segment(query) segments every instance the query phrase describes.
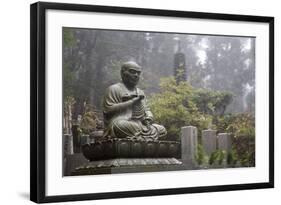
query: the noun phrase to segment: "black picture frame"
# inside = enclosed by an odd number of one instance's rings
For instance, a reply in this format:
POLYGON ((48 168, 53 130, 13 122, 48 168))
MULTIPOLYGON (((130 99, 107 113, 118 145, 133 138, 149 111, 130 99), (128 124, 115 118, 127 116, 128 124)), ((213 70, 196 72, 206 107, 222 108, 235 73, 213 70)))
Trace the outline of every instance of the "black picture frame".
POLYGON ((162 10, 138 8, 113 7, 107 6, 55 3, 39 2, 31 5, 30 10, 30 95, 30 182, 30 199, 35 202, 40 203, 85 200, 91 200, 117 198, 148 196, 161 195, 180 194, 221 191, 269 188, 274 188, 274 17, 224 14, 182 11, 162 10), (46 196, 46 129, 45 125, 46 121, 45 117, 46 115, 46 82, 45 78, 46 70, 46 11, 49 9, 56 10, 93 12, 137 15, 186 18, 203 19, 255 22, 264 23, 269 25, 269 112, 269 128, 269 181, 260 183, 234 184, 215 186, 192 187, 182 188, 171 188, 167 189, 128 191, 100 193, 94 193, 66 195, 46 196))

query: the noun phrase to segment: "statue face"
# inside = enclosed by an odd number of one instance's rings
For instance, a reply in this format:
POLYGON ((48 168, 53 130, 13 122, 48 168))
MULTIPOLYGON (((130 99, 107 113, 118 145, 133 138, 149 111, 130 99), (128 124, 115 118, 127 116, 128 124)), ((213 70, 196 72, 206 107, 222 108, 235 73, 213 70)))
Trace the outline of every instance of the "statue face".
POLYGON ((137 70, 133 68, 129 68, 125 70, 122 73, 122 79, 124 83, 125 84, 130 87, 134 87, 138 84, 140 77, 141 71, 137 70))

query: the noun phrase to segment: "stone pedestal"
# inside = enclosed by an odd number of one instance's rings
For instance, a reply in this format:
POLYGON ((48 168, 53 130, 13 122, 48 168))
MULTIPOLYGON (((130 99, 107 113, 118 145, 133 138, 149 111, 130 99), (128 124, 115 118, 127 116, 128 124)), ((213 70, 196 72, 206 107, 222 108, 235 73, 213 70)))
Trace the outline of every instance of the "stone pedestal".
POLYGON ((193 126, 187 126, 181 128, 181 157, 183 162, 185 166, 192 168, 196 166, 196 155, 198 143, 197 134, 197 128, 193 126))
POLYGON ((202 133, 202 144, 203 148, 207 155, 208 153, 209 157, 214 151, 215 153, 217 146, 216 148, 217 141, 216 130, 203 130, 202 133))
POLYGON ((164 158, 169 157, 180 158, 180 142, 172 141, 152 141, 142 140, 111 138, 113 139, 106 139, 102 141, 98 141, 93 143, 87 143, 82 145, 82 152, 86 159, 90 161, 94 161, 110 159, 119 158, 164 158))

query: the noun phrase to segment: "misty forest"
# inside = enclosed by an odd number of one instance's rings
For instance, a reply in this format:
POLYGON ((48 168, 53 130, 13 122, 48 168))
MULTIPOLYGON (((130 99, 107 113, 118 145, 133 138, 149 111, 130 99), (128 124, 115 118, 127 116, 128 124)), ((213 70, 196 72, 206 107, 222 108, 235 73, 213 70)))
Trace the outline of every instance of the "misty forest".
MULTIPOLYGON (((120 81, 120 66, 127 61, 136 61, 142 68, 142 74, 138 87, 143 89, 148 98, 148 102, 155 121, 165 126, 168 132, 167 139, 180 141, 181 127, 189 125, 197 127, 199 137, 202 130, 211 129, 221 133, 230 133, 234 140, 232 151, 228 156, 229 163, 245 166, 255 166, 255 38, 251 37, 223 36, 192 34, 146 32, 89 29, 63 28, 63 75, 64 133, 81 135, 86 134, 90 135, 94 131, 103 129, 102 101, 105 90, 108 86, 120 81)), ((203 149, 199 145, 196 157, 199 164, 206 160, 203 149)), ((214 153, 214 162, 219 157, 219 153, 214 153)))

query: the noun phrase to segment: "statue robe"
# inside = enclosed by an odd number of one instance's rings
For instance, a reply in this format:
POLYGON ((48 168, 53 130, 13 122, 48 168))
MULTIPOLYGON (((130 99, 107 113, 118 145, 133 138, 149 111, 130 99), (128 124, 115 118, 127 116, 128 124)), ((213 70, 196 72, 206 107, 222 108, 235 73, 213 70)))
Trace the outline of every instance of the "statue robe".
POLYGON ((147 104, 146 97, 134 105, 130 104, 124 100, 124 96, 137 95, 141 95, 145 96, 142 90, 138 88, 132 91, 127 89, 123 83, 118 83, 113 85, 112 85, 107 89, 104 97, 103 106, 104 117, 105 127, 105 132, 103 136, 111 138, 125 138, 148 139, 155 140, 166 135, 166 129, 162 126, 157 124, 145 125, 144 120, 148 118, 149 119, 153 119, 153 116, 147 104))

